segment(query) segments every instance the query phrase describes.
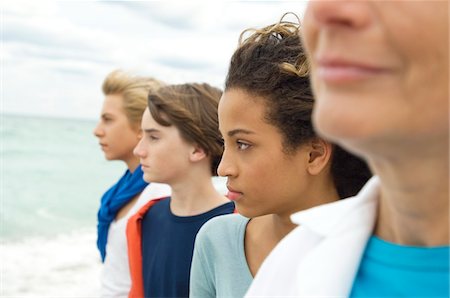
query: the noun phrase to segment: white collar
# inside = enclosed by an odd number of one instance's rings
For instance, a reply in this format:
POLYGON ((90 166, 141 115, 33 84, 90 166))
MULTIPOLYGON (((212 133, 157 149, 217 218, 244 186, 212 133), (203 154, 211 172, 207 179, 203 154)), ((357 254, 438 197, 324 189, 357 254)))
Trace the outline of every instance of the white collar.
POLYGON ((376 212, 376 207, 379 195, 379 186, 380 184, 378 176, 373 176, 355 197, 345 199, 315 207, 307 210, 301 211, 291 215, 292 222, 309 229, 323 236, 329 235, 335 233, 339 233, 348 229, 349 225, 357 223, 374 223, 376 212))

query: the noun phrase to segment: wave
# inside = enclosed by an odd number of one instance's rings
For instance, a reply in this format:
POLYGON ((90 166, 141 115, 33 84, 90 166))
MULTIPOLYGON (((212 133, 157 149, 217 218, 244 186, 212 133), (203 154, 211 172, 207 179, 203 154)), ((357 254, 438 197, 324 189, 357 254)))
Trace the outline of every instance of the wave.
POLYGON ((2 272, 2 289, 0 296, 5 297, 17 296, 24 297, 48 296, 57 297, 100 297, 100 279, 101 261, 96 246, 96 234, 94 229, 86 229, 68 234, 63 234, 52 238, 44 237, 29 238, 18 242, 3 242, 1 248, 2 272))

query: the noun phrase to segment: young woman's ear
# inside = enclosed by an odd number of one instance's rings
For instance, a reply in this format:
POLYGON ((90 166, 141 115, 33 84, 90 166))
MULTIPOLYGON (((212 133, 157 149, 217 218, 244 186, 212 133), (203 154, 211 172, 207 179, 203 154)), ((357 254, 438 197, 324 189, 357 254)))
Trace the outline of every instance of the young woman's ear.
POLYGON ((323 171, 328 165, 332 155, 332 144, 320 138, 316 138, 310 141, 309 158, 308 165, 307 169, 309 174, 313 175, 317 175, 323 171))
POLYGON ((200 161, 207 157, 205 150, 197 145, 194 145, 190 154, 190 161, 195 162, 200 161))

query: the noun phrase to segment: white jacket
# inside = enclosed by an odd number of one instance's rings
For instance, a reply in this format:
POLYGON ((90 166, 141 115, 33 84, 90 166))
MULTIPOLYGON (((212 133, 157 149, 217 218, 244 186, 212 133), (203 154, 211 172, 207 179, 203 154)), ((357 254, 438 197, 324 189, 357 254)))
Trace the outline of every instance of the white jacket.
POLYGON ((291 218, 293 222, 300 225, 280 242, 263 263, 245 297, 348 297, 352 288, 353 281, 359 268, 359 264, 367 242, 373 231, 376 216, 379 193, 379 177, 372 177, 356 197, 351 198, 320 206, 294 214, 291 218))

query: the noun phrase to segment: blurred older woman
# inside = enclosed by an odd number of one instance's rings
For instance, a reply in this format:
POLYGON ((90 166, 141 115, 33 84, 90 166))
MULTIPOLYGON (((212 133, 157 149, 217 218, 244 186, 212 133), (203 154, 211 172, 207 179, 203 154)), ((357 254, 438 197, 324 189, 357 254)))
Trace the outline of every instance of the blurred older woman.
POLYGON ((247 296, 264 295, 382 297, 406 296, 449 297, 449 38, 448 33, 449 1, 311 1, 305 16, 303 36, 308 51, 312 69, 311 76, 316 102, 313 118, 315 126, 321 135, 364 157, 376 175, 356 197, 295 214, 292 219, 301 226, 284 239, 262 266, 247 296))

